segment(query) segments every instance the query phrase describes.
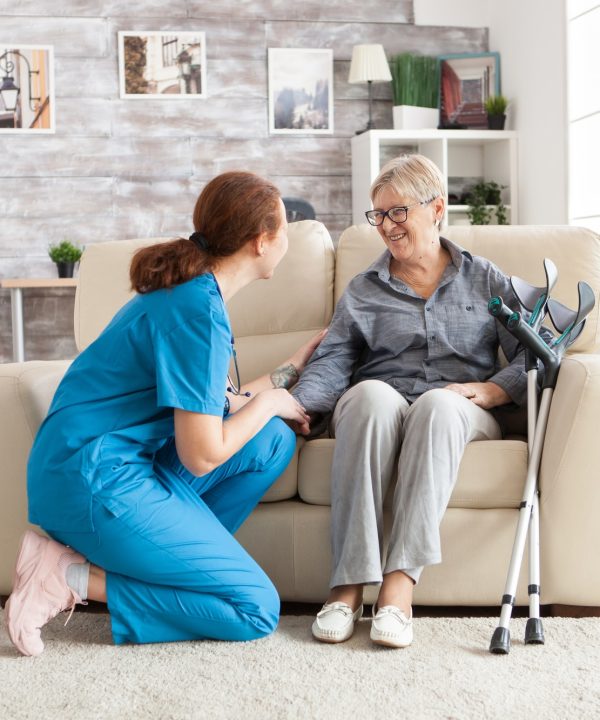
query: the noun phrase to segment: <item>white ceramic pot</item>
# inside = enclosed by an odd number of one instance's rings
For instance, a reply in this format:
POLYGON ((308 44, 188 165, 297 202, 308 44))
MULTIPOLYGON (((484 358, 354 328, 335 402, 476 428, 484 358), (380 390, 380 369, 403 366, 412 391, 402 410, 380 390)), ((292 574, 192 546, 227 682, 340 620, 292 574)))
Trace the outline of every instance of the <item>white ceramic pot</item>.
POLYGON ((393 107, 393 125, 395 130, 408 129, 428 129, 437 128, 439 121, 439 110, 436 108, 429 108, 414 106, 401 105, 393 107))

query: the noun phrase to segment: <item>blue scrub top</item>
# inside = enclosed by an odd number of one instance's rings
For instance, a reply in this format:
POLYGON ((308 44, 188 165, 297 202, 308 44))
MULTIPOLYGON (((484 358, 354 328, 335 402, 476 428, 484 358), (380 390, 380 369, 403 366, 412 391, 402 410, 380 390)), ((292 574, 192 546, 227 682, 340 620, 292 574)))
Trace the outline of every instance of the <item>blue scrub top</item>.
POLYGON ((136 296, 121 309, 98 338, 73 361, 57 390, 48 413, 35 439, 28 464, 29 520, 47 529, 93 531, 91 516, 92 495, 101 494, 107 507, 118 513, 125 511, 118 501, 119 487, 151 475, 156 453, 174 434, 174 408, 222 417, 232 342, 232 335, 226 308, 213 274, 204 274, 176 287, 136 296))

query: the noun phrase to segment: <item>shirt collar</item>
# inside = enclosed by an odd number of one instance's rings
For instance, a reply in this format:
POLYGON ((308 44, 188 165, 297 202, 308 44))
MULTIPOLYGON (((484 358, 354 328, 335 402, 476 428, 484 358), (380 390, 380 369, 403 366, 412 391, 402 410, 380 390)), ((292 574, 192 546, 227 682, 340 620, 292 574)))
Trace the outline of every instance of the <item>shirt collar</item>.
MULTIPOLYGON (((452 263, 459 272, 465 258, 472 262, 473 258, 469 252, 460 246, 444 237, 440 236, 440 244, 449 252, 452 263)), ((391 256, 390 251, 386 248, 384 252, 364 271, 364 274, 374 273, 378 275, 380 279, 389 282, 391 278, 389 269, 391 256)))

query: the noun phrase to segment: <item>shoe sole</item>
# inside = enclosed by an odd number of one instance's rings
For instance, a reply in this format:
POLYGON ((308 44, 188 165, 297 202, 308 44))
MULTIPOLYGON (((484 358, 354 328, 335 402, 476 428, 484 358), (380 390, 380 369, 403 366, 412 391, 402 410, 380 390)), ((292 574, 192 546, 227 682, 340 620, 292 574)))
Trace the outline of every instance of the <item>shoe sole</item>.
POLYGON ((313 632, 313 637, 318 641, 330 644, 339 644, 347 641, 352 637, 353 633, 347 636, 340 639, 327 637, 323 637, 316 635, 313 632))
POLYGON ((372 642, 378 645, 390 648, 401 649, 408 647, 412 644, 412 641, 402 644, 394 642, 390 640, 383 639, 379 639, 371 637, 372 642))

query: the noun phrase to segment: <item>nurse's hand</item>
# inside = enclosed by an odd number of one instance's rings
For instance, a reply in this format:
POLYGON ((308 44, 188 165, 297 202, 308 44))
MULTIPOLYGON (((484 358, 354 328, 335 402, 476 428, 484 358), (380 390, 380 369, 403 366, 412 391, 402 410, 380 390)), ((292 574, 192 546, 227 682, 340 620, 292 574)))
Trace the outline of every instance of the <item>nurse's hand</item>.
POLYGON ((287 390, 278 388, 263 391, 255 397, 255 401, 266 403, 269 407, 273 416, 277 416, 285 420, 292 421, 300 434, 308 434, 309 430, 310 417, 304 408, 298 402, 287 390))

